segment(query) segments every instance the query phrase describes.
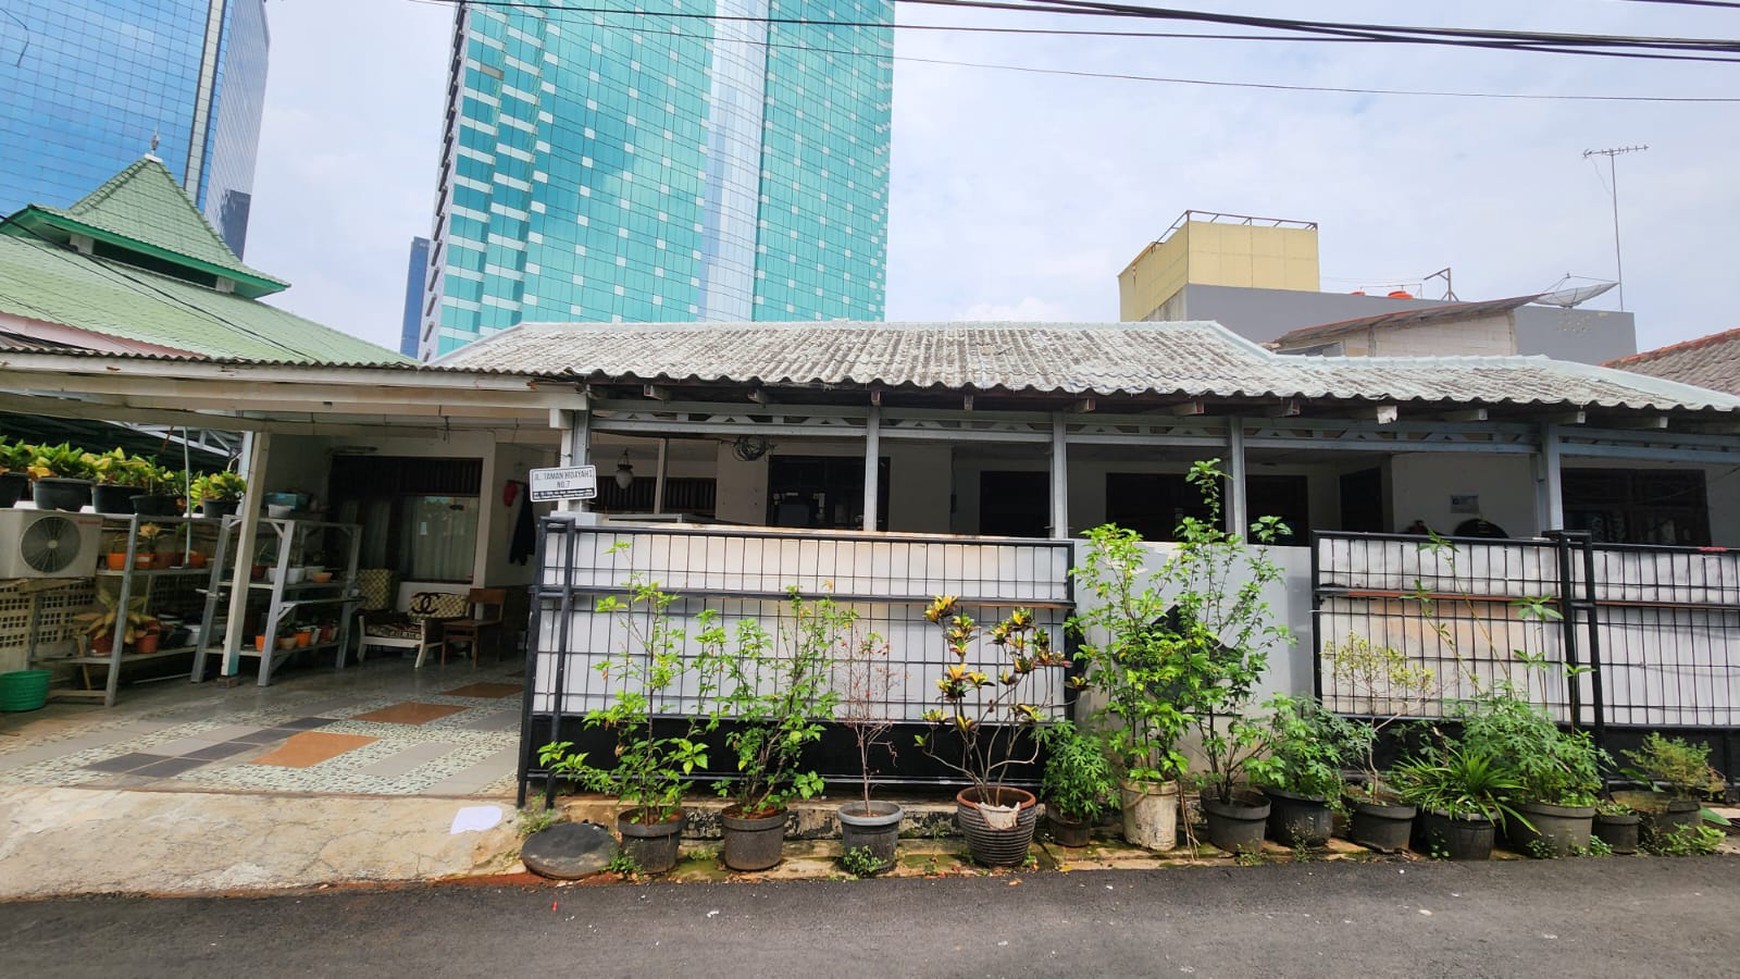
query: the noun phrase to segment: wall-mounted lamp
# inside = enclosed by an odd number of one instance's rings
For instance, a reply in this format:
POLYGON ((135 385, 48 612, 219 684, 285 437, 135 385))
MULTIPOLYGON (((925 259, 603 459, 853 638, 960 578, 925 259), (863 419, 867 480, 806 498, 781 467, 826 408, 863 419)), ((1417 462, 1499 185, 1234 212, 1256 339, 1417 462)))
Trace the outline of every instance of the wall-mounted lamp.
POLYGON ((634 474, 627 450, 625 449, 617 465, 614 478, 618 487, 624 490, 630 489, 634 480, 634 474))

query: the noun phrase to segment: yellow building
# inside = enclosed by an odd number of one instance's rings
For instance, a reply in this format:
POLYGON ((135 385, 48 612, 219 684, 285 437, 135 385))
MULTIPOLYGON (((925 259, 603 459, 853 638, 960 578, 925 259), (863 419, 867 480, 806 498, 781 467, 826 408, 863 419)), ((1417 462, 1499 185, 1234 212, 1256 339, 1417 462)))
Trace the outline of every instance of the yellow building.
POLYGON ((1320 289, 1317 223, 1186 210, 1161 239, 1148 245, 1119 275, 1120 319, 1126 322, 1184 319, 1183 309, 1175 308, 1186 285, 1206 285, 1316 292, 1320 289))

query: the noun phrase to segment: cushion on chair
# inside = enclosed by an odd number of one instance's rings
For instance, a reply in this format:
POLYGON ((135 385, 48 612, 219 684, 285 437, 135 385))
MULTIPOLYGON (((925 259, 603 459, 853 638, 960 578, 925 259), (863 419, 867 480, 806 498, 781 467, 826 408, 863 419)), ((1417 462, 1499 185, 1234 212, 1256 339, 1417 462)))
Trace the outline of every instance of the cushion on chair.
POLYGON ((370 619, 365 625, 364 634, 371 638, 389 638, 413 640, 420 640, 423 636, 423 624, 419 621, 414 621, 408 618, 393 617, 379 620, 370 619))
POLYGON ((437 592, 419 592, 412 595, 410 602, 410 617, 415 620, 428 619, 454 619, 466 616, 469 612, 466 595, 437 592))
POLYGON ((362 611, 376 611, 390 609, 396 589, 395 583, 396 575, 392 570, 380 568, 358 569, 356 576, 356 586, 361 600, 359 606, 362 611))

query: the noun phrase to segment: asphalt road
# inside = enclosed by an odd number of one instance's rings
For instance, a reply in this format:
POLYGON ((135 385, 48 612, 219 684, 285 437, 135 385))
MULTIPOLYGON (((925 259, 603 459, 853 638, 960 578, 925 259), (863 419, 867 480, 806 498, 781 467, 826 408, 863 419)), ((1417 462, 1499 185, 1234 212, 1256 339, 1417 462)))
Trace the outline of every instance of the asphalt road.
POLYGON ((1611 858, 1475 864, 1307 864, 1236 868, 1034 874, 1006 877, 733 884, 512 887, 448 886, 225 899, 111 898, 0 904, 0 976, 38 976, 553 975, 915 976, 1144 975, 1167 976, 1740 976, 1740 861, 1731 858, 1645 859, 1611 858))

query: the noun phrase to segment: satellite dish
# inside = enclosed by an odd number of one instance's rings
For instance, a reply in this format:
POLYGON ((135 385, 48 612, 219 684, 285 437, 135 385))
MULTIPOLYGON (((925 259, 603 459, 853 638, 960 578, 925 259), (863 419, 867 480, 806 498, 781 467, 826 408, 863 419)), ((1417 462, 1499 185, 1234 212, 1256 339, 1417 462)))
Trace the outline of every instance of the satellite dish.
POLYGON ((1588 285, 1550 291, 1535 298, 1531 302, 1539 304, 1555 306, 1565 309, 1571 309, 1614 288, 1619 283, 1608 281, 1588 285))

